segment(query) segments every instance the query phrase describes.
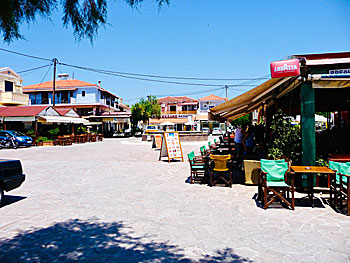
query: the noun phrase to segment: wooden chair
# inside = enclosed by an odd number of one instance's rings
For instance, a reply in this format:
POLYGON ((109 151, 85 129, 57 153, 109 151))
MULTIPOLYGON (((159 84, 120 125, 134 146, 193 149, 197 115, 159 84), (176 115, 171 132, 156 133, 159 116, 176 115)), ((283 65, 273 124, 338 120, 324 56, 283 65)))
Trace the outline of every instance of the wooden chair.
POLYGON ((288 173, 290 173, 288 163, 284 159, 278 160, 267 160, 261 159, 261 168, 259 176, 259 188, 258 191, 260 196, 263 192, 263 199, 264 209, 268 209, 266 208, 277 199, 283 202, 293 210, 295 205, 294 196, 294 176, 291 176, 291 183, 289 184, 286 182, 288 173), (286 200, 291 192, 291 201, 286 200), (269 197, 271 197, 269 201, 269 197))
POLYGON ((226 183, 224 184, 232 188, 232 168, 231 155, 215 155, 211 154, 210 157, 210 186, 212 186, 221 181, 221 182, 226 183))
POLYGON ((65 144, 65 140, 63 136, 57 136, 57 140, 56 138, 55 143, 57 145, 64 146, 65 144))
POLYGON ((342 210, 346 207, 347 214, 349 217, 350 213, 350 199, 349 201, 350 193, 350 163, 339 163, 339 177, 340 185, 338 194, 340 201, 340 209, 342 209, 342 210))
POLYGON ((197 180, 201 177, 201 181, 205 180, 206 176, 206 166, 203 158, 201 157, 196 157, 194 153, 194 151, 193 151, 188 154, 188 160, 190 164, 191 172, 191 184, 192 184, 197 180))

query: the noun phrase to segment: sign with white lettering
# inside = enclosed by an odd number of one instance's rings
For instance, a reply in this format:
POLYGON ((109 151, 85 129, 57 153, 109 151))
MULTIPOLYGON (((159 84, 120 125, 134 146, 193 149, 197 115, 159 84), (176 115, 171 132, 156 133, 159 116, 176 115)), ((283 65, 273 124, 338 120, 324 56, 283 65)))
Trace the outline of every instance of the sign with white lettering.
POLYGON ((281 78, 293 76, 299 76, 300 74, 300 64, 298 59, 292 59, 288 60, 276 61, 270 63, 271 74, 271 78, 281 78))

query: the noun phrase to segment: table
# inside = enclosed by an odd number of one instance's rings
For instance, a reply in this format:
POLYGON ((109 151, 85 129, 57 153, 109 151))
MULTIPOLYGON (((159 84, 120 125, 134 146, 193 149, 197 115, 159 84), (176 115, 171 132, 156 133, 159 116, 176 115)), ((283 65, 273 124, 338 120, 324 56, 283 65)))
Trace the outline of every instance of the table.
POLYGON ((314 208, 314 204, 313 200, 314 196, 313 183, 313 176, 319 174, 326 174, 330 175, 331 174, 335 174, 335 172, 327 167, 315 166, 291 166, 291 168, 295 173, 299 173, 306 174, 307 176, 309 194, 308 195, 311 201, 312 205, 313 209, 314 208))

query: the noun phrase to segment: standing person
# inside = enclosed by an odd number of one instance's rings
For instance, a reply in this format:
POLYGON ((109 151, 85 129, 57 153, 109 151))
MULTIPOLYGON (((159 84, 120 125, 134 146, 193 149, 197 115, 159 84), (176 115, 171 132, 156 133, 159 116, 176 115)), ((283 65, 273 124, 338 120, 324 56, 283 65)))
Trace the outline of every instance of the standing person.
POLYGON ((254 146, 254 134, 253 130, 251 126, 249 126, 247 130, 243 139, 243 145, 245 153, 246 154, 252 154, 254 146))
POLYGON ((238 127, 235 131, 235 138, 234 138, 236 150, 236 157, 238 162, 240 162, 242 160, 243 154, 243 139, 245 135, 245 129, 244 131, 245 126, 245 124, 242 129, 239 125, 238 127))

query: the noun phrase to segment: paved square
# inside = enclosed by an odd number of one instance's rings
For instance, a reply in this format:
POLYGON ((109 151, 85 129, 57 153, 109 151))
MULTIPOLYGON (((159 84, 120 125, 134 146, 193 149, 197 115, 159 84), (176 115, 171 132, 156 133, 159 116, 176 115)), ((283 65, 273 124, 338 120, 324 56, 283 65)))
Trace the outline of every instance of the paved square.
MULTIPOLYGON (((189 165, 187 161, 170 163, 158 161, 159 152, 151 149, 150 143, 131 138, 127 139, 110 139, 100 142, 61 147, 37 147, 13 150, 0 150, 0 158, 20 159, 27 179, 21 187, 8 193, 7 205, 0 209, 0 262, 138 262, 302 262, 350 262, 350 218, 334 211, 327 205, 322 208, 296 206, 296 211, 274 208, 264 210, 258 207, 253 197, 258 187, 235 184, 231 187, 209 187, 205 185, 192 185, 185 182, 189 174, 189 165)), ((184 154, 193 150, 197 153, 202 143, 183 143, 184 154)))

